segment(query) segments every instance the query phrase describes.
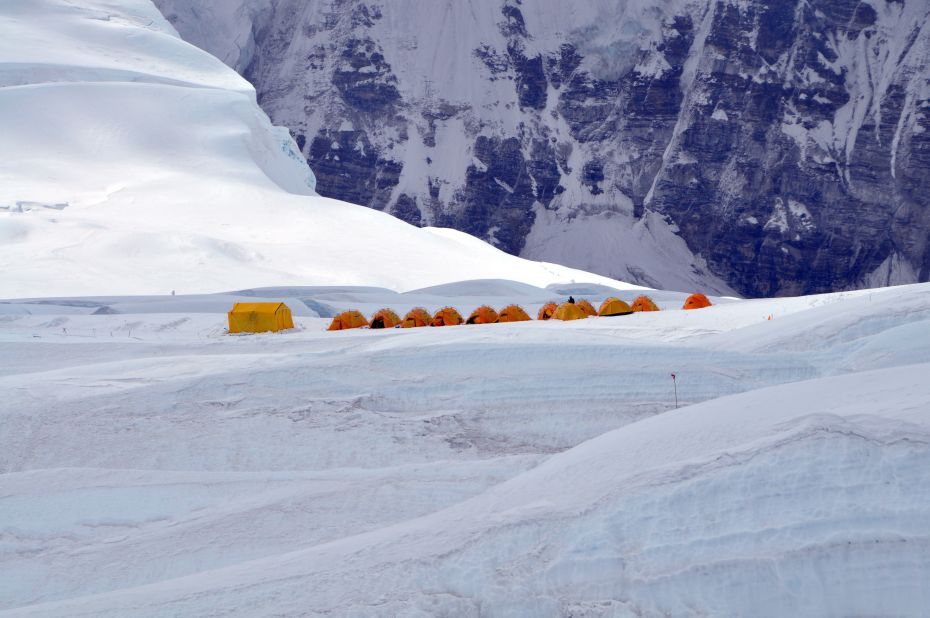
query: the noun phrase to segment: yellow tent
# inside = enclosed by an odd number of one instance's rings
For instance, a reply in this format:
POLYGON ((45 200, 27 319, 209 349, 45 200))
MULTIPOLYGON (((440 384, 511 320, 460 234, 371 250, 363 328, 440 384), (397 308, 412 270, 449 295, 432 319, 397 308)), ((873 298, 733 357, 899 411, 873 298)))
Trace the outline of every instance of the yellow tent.
POLYGON ((626 315, 629 313, 633 313, 633 309, 627 304, 618 298, 611 297, 601 303, 601 307, 597 314, 602 317, 608 317, 618 315, 626 315))
POLYGON ((551 302, 544 305, 539 311, 538 316, 538 320, 550 320, 558 307, 555 303, 551 303, 551 302))
POLYGON ((614 297, 609 297, 601 305, 598 314, 603 317, 611 316, 626 315, 632 313, 632 309, 626 302, 614 297))
POLYGON ((388 308, 383 308, 373 315, 369 326, 373 329, 395 328, 401 321, 400 317, 392 310, 388 308))
POLYGON ((500 311, 498 321, 502 323, 509 322, 527 321, 531 320, 530 316, 518 305, 509 305, 500 311))
POLYGON ((558 306, 558 307, 552 317, 553 319, 564 320, 571 320, 584 319, 588 317, 582 309, 575 304, 566 302, 558 306))
POLYGON ((633 312, 648 312, 659 311, 660 309, 650 297, 643 295, 635 299, 631 307, 633 312))
POLYGON ((284 330, 294 328, 293 318, 290 310, 285 303, 265 302, 267 303, 236 303, 233 308, 228 314, 229 333, 253 333, 284 330))
POLYGON ((423 308, 419 307, 411 310, 406 316, 401 325, 402 328, 412 328, 429 326, 431 321, 431 315, 423 308))
POLYGON ((359 311, 353 310, 348 310, 334 317, 328 330, 334 331, 359 328, 369 326, 367 319, 359 311))
POLYGON ((682 308, 686 310, 690 310, 704 308, 712 306, 712 304, 708 298, 702 293, 695 293, 687 298, 682 308))
POLYGON ((498 322, 499 316, 495 310, 489 306, 483 305, 474 310, 466 321, 466 324, 489 324, 498 322))
POLYGON ((464 321, 462 317, 456 309, 452 307, 446 307, 436 312, 432 319, 431 326, 438 327, 457 325, 461 325, 464 321))
POLYGON ((588 316, 596 316, 597 312, 589 301, 585 299, 581 299, 576 302, 579 308, 588 316))

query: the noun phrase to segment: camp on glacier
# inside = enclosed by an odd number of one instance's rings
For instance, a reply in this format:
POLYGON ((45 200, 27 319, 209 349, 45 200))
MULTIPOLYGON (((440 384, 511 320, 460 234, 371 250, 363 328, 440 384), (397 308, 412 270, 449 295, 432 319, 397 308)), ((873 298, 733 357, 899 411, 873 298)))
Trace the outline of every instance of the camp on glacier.
MULTIPOLYGON (((245 78, 180 36, 151 0, 3 0, 0 17, 0 617, 265 616, 922 616, 930 602, 930 283, 790 297, 741 299, 703 273, 678 242, 668 245, 663 269, 681 257, 678 290, 648 288, 556 264, 521 259, 457 230, 410 225, 382 212, 317 195, 314 174, 287 128, 273 126, 245 78)), ((217 17, 237 17, 220 8, 260 9, 257 1, 211 4, 217 17)), ((229 36, 244 56, 253 53, 246 40, 229 36)))

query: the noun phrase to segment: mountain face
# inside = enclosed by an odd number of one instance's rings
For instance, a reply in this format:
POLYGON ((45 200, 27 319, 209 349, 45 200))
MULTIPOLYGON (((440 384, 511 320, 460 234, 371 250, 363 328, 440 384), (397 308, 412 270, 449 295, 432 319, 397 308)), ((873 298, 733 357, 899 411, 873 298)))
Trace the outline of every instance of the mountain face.
POLYGON ((275 123, 288 126, 317 177, 319 193, 383 210, 413 224, 457 227, 510 253, 569 264, 619 278, 669 288, 703 287, 751 296, 783 295, 927 280, 930 273, 930 69, 930 3, 926 0, 719 0, 461 1, 455 0, 155 0, 184 38, 219 57, 255 84, 260 103, 275 123))

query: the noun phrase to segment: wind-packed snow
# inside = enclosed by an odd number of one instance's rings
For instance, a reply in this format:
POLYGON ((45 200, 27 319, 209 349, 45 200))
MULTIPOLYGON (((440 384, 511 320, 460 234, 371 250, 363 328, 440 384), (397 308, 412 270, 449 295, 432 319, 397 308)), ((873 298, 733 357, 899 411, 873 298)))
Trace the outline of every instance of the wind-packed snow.
POLYGON ((713 308, 680 312, 681 294, 653 292, 664 311, 565 323, 545 322, 380 331, 324 332, 328 319, 314 316, 347 308, 473 306, 518 301, 530 310, 570 292, 597 302, 616 290, 580 285, 542 289, 507 281, 471 281, 398 294, 381 288, 271 288, 212 296, 55 298, 0 302, 0 616, 323 615, 389 616, 658 615, 919 615, 928 606, 930 486, 926 472, 930 459, 930 284, 820 296, 747 301, 715 299, 713 308), (226 336, 224 309, 240 299, 285 299, 297 315, 293 332, 249 336, 226 336), (677 373, 680 410, 675 408, 670 372, 677 373))
POLYGON ((253 87, 218 60, 182 41, 149 0, 120 1, 10 0, 0 5, 0 241, 0 297, 26 296, 205 292, 264 285, 374 285, 402 290, 475 278, 509 279, 539 285, 582 280, 620 286, 616 281, 561 267, 517 259, 456 231, 414 228, 387 215, 314 195, 314 178, 286 129, 273 127, 256 104, 253 87))

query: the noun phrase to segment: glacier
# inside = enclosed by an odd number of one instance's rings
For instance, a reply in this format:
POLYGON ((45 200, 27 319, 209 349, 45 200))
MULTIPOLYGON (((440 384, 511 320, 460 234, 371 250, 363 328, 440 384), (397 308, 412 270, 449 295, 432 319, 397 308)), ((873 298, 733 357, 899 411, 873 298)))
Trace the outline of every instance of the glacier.
MULTIPOLYGON (((472 306, 518 301, 532 311, 560 292, 523 285, 468 282, 400 293, 384 289, 328 287, 250 290, 224 295, 47 299, 0 302, 0 540, 0 616, 323 615, 384 616, 920 615, 927 604, 930 435, 930 388, 924 377, 930 366, 930 290, 926 284, 821 296, 749 301, 719 299, 712 308, 680 312, 682 294, 653 293, 664 311, 565 323, 540 322, 404 330, 328 332, 311 305, 343 308, 472 306), (298 327, 290 333, 226 336, 224 311, 235 299, 287 298, 298 327), (675 411, 669 371, 677 374, 681 407, 675 411)), ((618 291, 589 289, 594 302, 618 291)))

